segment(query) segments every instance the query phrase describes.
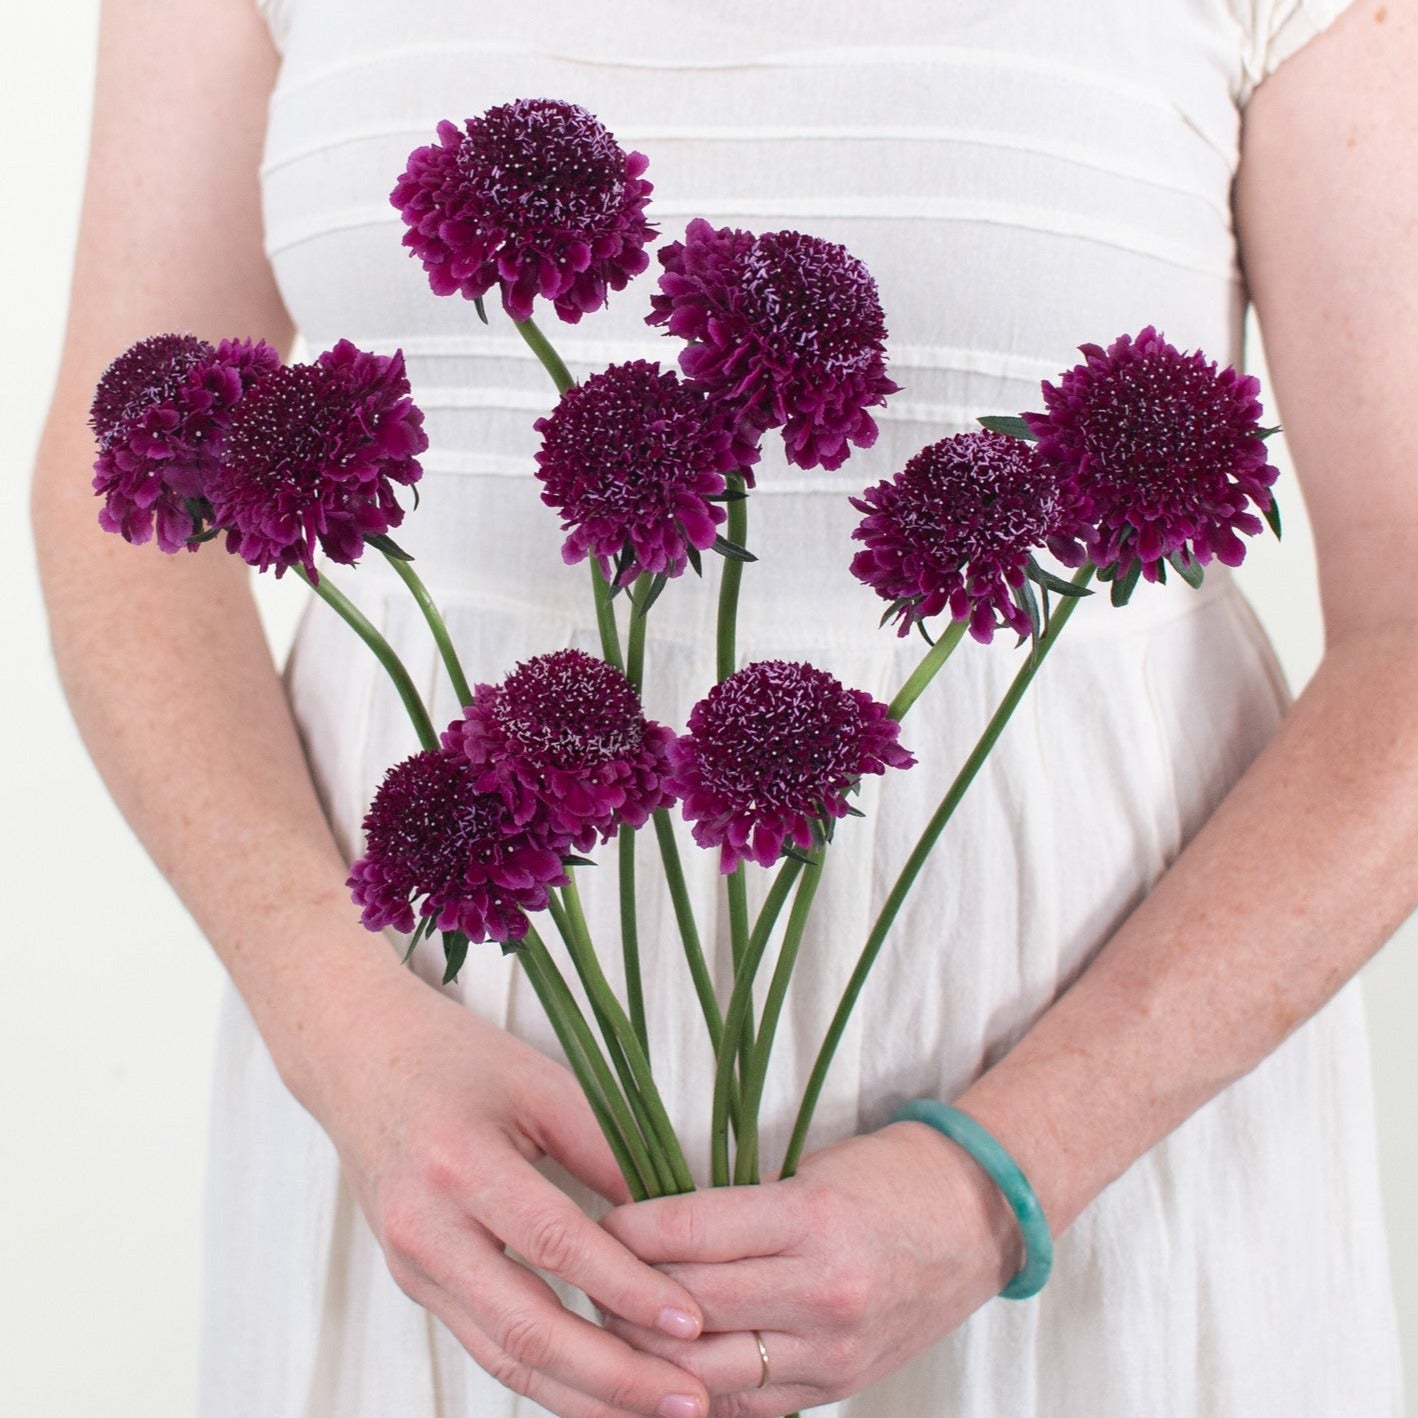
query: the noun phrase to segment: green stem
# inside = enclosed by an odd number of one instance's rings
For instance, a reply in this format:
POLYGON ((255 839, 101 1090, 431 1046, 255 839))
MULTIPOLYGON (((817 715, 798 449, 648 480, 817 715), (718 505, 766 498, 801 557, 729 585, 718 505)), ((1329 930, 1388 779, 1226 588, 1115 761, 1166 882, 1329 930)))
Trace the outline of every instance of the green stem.
MULTIPOLYGON (((650 1054, 638 938, 635 847, 637 834, 635 829, 623 825, 618 832, 618 878, 622 950, 628 1006, 632 1024, 647 1058, 650 1054)), ((638 697, 643 684, 647 613, 632 610, 627 651, 626 673, 638 697)), ((653 578, 643 574, 637 581, 635 590, 639 598, 646 596, 653 578)))
POLYGON ((968 621, 952 621, 921 661, 891 702, 887 714, 894 720, 900 721, 948 659, 966 632, 968 621))
MULTIPOLYGON (((637 1081, 617 1035, 612 1017, 605 1009, 602 996, 587 966, 588 952, 579 947, 581 936, 589 939, 583 914, 578 909, 575 913, 564 907, 555 907, 553 916, 591 1005, 592 1011, 605 1044, 606 1053, 618 1076, 640 1132, 647 1142, 655 1137, 652 1120, 641 1097, 637 1081)), ((670 1194, 679 1189, 658 1148, 650 1153, 656 1179, 656 1195, 670 1194)), ((550 893, 549 903, 556 901, 555 893, 550 893)))
MULTIPOLYGON (((711 1151, 712 1185, 727 1186, 730 1181, 728 1154, 728 1124, 735 1063, 751 1009, 754 977, 784 901, 802 867, 799 861, 788 857, 781 865, 747 942, 743 960, 736 966, 734 983, 717 1057, 711 1120, 711 1151)), ((740 1136, 748 1121, 741 1116, 736 1121, 740 1136)))
POLYGON ((598 558, 591 556, 589 562, 595 611, 603 658, 614 667, 624 672, 625 664, 621 651, 619 631, 616 619, 611 586, 602 571, 598 558))
POLYGON ((671 816, 667 808, 654 812, 654 826, 661 855, 666 883, 669 890, 693 983, 701 1005, 712 1046, 717 1054, 722 1036, 722 1016, 707 965, 684 874, 671 816))
POLYGON ((597 1013, 603 1013, 628 1063, 636 1085, 653 1125, 653 1136, 672 1171, 677 1190, 685 1192, 694 1190, 693 1179, 653 1077, 650 1067, 629 1019, 601 970, 585 919, 573 873, 571 881, 563 890, 563 902, 572 927, 567 945, 577 956, 576 962, 597 1013))
POLYGON ((636 896, 635 829, 623 824, 617 834, 619 900, 622 951, 628 1006, 631 1022, 642 1049, 648 1059, 650 1053, 638 940, 638 925, 636 896))
POLYGON ((519 334, 549 374, 559 394, 566 392, 575 382, 561 358, 535 322, 530 317, 525 320, 513 322, 519 334))
POLYGON ((326 575, 314 581, 302 566, 296 565, 294 569, 297 575, 346 622, 373 652, 391 678, 408 713, 424 750, 436 750, 439 746, 439 740, 427 711, 407 669, 387 640, 349 599, 332 584, 326 575))
MULTIPOLYGON (((716 646, 716 676, 721 682, 736 670, 736 630, 739 595, 744 563, 735 558, 725 556, 723 562, 718 609, 716 646)), ((740 547, 746 546, 747 530, 747 499, 742 497, 727 504, 726 538, 740 547)), ((745 489, 743 475, 736 473, 728 475, 727 485, 730 492, 743 493, 745 489)))
POLYGON ((774 1037, 811 909, 822 876, 824 851, 820 849, 815 853, 812 865, 805 867, 796 891, 783 942, 769 987, 751 1060, 745 1075, 735 1179, 736 1185, 758 1182, 758 1118, 774 1037))
POLYGON ((570 990, 534 928, 530 927, 518 953, 544 1008, 631 1191, 637 1201, 659 1193, 655 1171, 644 1142, 627 1105, 570 990))
POLYGON ((409 561, 381 548, 386 559, 412 593, 427 623, 437 645, 459 705, 464 708, 472 703, 472 694, 445 622, 429 592, 409 561))
MULTIPOLYGON (((900 908, 931 851, 1041 665, 1070 618, 1080 597, 1064 598, 1025 664, 1021 667, 982 734, 941 801, 898 876, 872 928, 828 1030, 810 1076, 784 1159, 782 1177, 793 1175, 805 1145, 807 1132, 833 1056, 861 990, 900 908)), ((1073 577, 1073 585, 1084 588, 1096 570, 1087 562, 1073 577)))
MULTIPOLYGON (((747 954, 751 937, 747 896, 747 885, 744 865, 741 861, 724 882, 728 901, 732 956, 736 981, 747 954)), ((755 1029, 752 994, 747 998, 736 1035, 740 1076, 747 1069, 751 1055, 755 1029)))
MULTIPOLYGON (((625 673, 639 696, 643 690, 645 650, 648 616, 648 611, 632 608, 625 667, 625 673)), ((636 581, 631 592, 635 606, 643 606, 655 577, 643 573, 636 581)))

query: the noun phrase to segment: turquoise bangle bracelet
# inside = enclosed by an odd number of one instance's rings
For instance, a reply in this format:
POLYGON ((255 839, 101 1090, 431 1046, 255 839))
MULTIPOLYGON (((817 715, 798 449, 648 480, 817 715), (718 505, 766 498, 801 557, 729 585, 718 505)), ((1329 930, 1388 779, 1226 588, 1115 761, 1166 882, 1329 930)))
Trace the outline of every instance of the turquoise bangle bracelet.
POLYGON ((999 1294, 1007 1299, 1026 1299, 1040 1292, 1049 1277, 1053 1261, 1053 1243, 1047 1220, 1033 1188, 1011 1156, 987 1130, 966 1113, 933 1099, 916 1099, 901 1106, 892 1121, 916 1121, 932 1127, 962 1147, 992 1179, 1015 1214, 1025 1244, 1025 1263, 999 1294))

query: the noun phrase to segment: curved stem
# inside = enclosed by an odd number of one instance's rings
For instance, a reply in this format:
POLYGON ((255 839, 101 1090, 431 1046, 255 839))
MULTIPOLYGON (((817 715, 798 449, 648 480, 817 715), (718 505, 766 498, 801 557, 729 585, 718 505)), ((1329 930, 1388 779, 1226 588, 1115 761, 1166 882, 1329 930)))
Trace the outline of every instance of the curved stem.
POLYGON ((694 1190, 693 1179, 645 1056, 630 1021, 604 975, 591 940, 573 874, 571 882, 563 890, 563 902, 572 928, 567 942, 598 1015, 603 1013, 627 1062, 653 1127, 653 1137, 672 1172, 677 1189, 684 1192, 694 1190))
POLYGON ((894 720, 900 721, 948 659, 966 632, 968 621, 952 621, 930 649, 890 703, 887 714, 894 720))
POLYGON ((525 320, 513 322, 519 334, 549 374, 559 394, 563 393, 575 383, 566 366, 545 335, 530 317, 525 320))
POLYGON ((694 916, 670 813, 666 808, 655 811, 653 818, 667 886, 670 893, 690 972, 705 1020, 712 1046, 717 1054, 722 1036, 722 1017, 705 958, 696 920, 694 916))
POLYGON ((387 640, 351 601, 325 577, 314 580, 301 565, 293 567, 297 575, 346 622, 373 652, 392 680, 408 713, 424 750, 437 750, 439 741, 428 713, 407 669, 387 640))
MULTIPOLYGON (((712 1185, 728 1185, 730 1181, 728 1157, 728 1121, 735 1062, 751 1009, 754 977, 784 901, 803 865, 789 857, 781 866, 747 942, 743 960, 736 967, 734 985, 725 1019, 721 1043, 716 1058, 716 1070, 711 1119, 711 1151, 712 1185)), ((740 1115, 737 1127, 741 1136, 747 1121, 740 1115)))
POLYGON ((631 1191, 637 1201, 659 1193, 654 1168, 639 1131, 571 991, 534 928, 529 926, 523 945, 517 952, 582 1088, 631 1191))
MULTIPOLYGON (((625 673, 639 696, 643 692, 645 649, 648 615, 648 610, 633 609, 631 615, 625 667, 625 673)), ((637 578, 632 590, 635 605, 643 607, 654 578, 647 572, 637 578)))
POLYGON ((765 1003, 750 1063, 744 1075, 739 1148, 735 1171, 736 1185, 758 1182, 758 1118, 774 1037, 801 943, 823 871, 824 849, 817 849, 811 865, 805 867, 800 879, 765 1003))
POLYGON ((409 561, 381 548, 386 559, 412 593, 427 623, 437 645, 459 705, 465 707, 472 703, 472 694, 445 622, 429 592, 409 561))
MULTIPOLYGON (((945 794, 899 874, 873 926, 833 1018, 809 1079, 785 1156, 781 1176, 792 1176, 805 1145, 807 1131, 836 1049, 871 968, 900 909, 929 854, 1073 612, 1079 598, 1069 597, 1062 602, 1029 658, 1016 675, 978 741, 945 794)), ((1073 577, 1073 585, 1085 587, 1096 569, 1087 562, 1073 577)))

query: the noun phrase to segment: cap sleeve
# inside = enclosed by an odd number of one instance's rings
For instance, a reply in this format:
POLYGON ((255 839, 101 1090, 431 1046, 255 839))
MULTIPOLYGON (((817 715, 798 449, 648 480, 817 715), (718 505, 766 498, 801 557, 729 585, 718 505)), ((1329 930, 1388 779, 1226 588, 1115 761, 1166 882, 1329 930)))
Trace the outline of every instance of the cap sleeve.
POLYGON ((272 41, 278 53, 284 53, 286 37, 289 23, 289 11, 294 0, 254 0, 257 9, 264 20, 271 35, 272 41))
POLYGON ((1244 105, 1257 86, 1307 43, 1325 30, 1343 13, 1352 7, 1354 0, 1231 0, 1246 33, 1239 100, 1244 105))

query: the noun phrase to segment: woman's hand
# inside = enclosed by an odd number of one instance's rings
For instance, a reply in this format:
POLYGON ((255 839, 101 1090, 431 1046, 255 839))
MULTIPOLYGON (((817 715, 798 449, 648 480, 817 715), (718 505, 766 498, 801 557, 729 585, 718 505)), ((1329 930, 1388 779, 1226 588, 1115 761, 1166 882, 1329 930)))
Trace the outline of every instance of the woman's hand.
POLYGON ((695 1296, 703 1310, 705 1334, 692 1342, 677 1341, 618 1317, 607 1326, 647 1352, 660 1355, 700 1378, 713 1397, 713 1418, 767 1418, 846 1397, 896 1369, 959 1324, 1007 1283, 1023 1259, 1017 1224, 998 1190, 967 1154, 928 1127, 908 1122, 833 1145, 806 1158, 796 1178, 757 1186, 721 1189, 621 1207, 604 1218, 605 1229, 644 1260, 660 1265, 695 1296), (760 1389, 764 1365, 753 1332, 761 1334, 769 1364, 769 1383, 760 1389))
POLYGON ((563 1308, 552 1288, 503 1248, 582 1290, 604 1310, 627 1316, 644 1331, 690 1339, 700 1331, 700 1309, 681 1284, 634 1257, 531 1165, 548 1155, 613 1203, 627 1199, 624 1183, 575 1080, 567 1070, 408 975, 402 975, 378 1009, 366 1010, 356 1038, 335 1049, 309 1102, 340 1150, 346 1173, 401 1289, 440 1318, 480 1365, 501 1382, 565 1418, 619 1418, 626 1414, 697 1418, 707 1413, 708 1397, 694 1378, 563 1308))

